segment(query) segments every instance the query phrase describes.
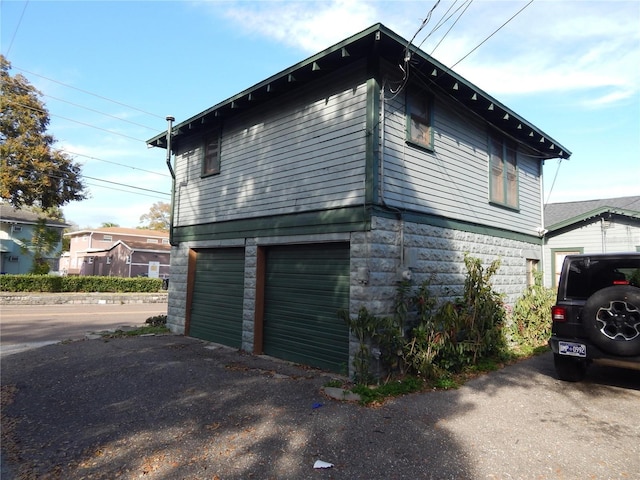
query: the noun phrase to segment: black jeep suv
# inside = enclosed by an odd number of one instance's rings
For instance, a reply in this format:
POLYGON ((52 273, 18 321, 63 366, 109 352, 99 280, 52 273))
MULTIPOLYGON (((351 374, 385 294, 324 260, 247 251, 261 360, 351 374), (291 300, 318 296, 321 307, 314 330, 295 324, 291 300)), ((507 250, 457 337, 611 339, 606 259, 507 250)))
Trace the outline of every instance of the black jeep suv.
POLYGON ((559 280, 556 305, 552 307, 552 334, 549 343, 554 355, 554 365, 559 378, 568 381, 579 381, 584 378, 587 366, 594 360, 616 366, 640 369, 640 252, 636 253, 570 255, 565 258, 559 280))

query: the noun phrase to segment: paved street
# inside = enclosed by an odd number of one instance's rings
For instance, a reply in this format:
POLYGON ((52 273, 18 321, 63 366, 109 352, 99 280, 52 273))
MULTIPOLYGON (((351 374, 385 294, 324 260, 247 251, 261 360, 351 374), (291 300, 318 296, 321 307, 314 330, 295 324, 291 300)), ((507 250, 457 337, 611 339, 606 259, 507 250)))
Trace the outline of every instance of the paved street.
POLYGON ((479 377, 456 390, 423 392, 391 400, 382 406, 367 408, 326 398, 321 391, 331 375, 178 335, 70 342, 34 349, 2 358, 2 450, 9 467, 2 478, 101 479, 222 479, 226 480, 373 479, 640 479, 640 372, 593 366, 585 382, 573 385, 556 379, 549 353, 479 377), (334 465, 325 471, 312 468, 317 459, 334 465))
POLYGON ((0 305, 0 351, 3 356, 27 349, 71 339, 82 339, 89 332, 113 329, 124 326, 142 325, 148 317, 167 313, 167 305, 162 303, 146 303, 144 304, 72 304, 50 305, 0 305))

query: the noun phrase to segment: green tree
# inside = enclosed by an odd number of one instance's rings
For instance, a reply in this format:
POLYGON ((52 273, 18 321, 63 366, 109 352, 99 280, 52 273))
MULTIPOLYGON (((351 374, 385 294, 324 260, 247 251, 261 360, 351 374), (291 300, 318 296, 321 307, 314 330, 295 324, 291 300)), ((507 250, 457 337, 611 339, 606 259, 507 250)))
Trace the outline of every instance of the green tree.
POLYGON ((81 177, 81 167, 69 156, 53 149, 56 139, 46 131, 50 120, 48 112, 41 98, 41 93, 30 84, 26 78, 19 74, 12 77, 9 72, 12 67, 5 57, 0 54, 0 197, 17 208, 34 205, 43 209, 62 206, 70 202, 86 199, 85 187, 81 177))
POLYGON ((120 225, 116 223, 112 222, 104 222, 101 224, 101 228, 107 228, 116 227, 120 227, 120 225))
POLYGON ((30 239, 24 239, 20 249, 25 253, 32 254, 33 262, 29 273, 38 274, 47 274, 50 270, 50 265, 47 260, 55 255, 57 252, 58 245, 61 239, 61 233, 54 229, 47 227, 45 218, 41 218, 37 222, 32 231, 32 235, 30 239))
POLYGON ((156 202, 151 207, 149 212, 140 217, 140 226, 137 228, 142 228, 167 232, 170 227, 170 204, 163 202, 156 202))

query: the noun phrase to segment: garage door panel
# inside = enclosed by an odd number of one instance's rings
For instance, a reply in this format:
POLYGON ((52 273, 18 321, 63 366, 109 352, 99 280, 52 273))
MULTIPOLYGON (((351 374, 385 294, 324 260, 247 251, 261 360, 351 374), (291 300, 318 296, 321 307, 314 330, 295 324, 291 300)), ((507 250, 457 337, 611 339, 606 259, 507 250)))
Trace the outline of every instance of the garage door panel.
POLYGON ((348 328, 338 316, 339 309, 348 309, 349 299, 349 244, 325 244, 323 245, 283 246, 273 247, 268 250, 266 264, 264 332, 264 350, 267 354, 297 362, 337 371, 343 371, 348 360, 348 328))
POLYGON ((239 348, 242 340, 242 317, 244 290, 244 249, 240 248, 199 250, 196 260, 195 283, 192 302, 190 328, 189 334, 195 337, 239 348))

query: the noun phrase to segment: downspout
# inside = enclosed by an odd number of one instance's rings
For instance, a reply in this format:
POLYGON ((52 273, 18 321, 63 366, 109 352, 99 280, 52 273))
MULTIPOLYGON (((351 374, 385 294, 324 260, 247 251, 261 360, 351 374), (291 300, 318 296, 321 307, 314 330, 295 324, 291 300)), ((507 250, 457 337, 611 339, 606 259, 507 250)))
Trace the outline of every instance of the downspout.
POLYGON ((404 216, 402 212, 394 207, 390 207, 386 204, 385 195, 385 147, 386 137, 385 133, 386 129, 385 89, 386 79, 382 84, 380 92, 380 137, 379 160, 379 165, 380 179, 379 183, 381 204, 385 207, 390 208, 397 211, 400 221, 400 270, 404 272, 405 262, 404 216))
POLYGON ((385 181, 384 164, 385 135, 385 123, 386 118, 384 93, 386 81, 383 81, 382 87, 380 93, 380 147, 379 160, 380 182, 380 195, 381 203, 386 206, 385 197, 385 190, 384 185, 385 181))
POLYGON ((172 125, 175 120, 174 116, 167 116, 166 119, 168 123, 167 129, 166 140, 167 145, 166 150, 166 163, 172 179, 171 196, 170 222, 169 229, 169 242, 171 246, 174 246, 173 235, 174 206, 175 196, 175 184, 176 176, 171 164, 172 147, 171 143, 172 137, 172 125))
MULTIPOLYGON (((546 233, 544 228, 545 224, 544 209, 545 209, 544 200, 544 186, 543 171, 544 159, 540 163, 539 187, 540 191, 540 202, 541 228, 540 232, 541 246, 542 283, 542 286, 545 286, 546 282, 545 278, 546 276, 545 251, 545 237, 546 233)), ((552 278, 550 280, 550 287, 553 283, 552 278)))

